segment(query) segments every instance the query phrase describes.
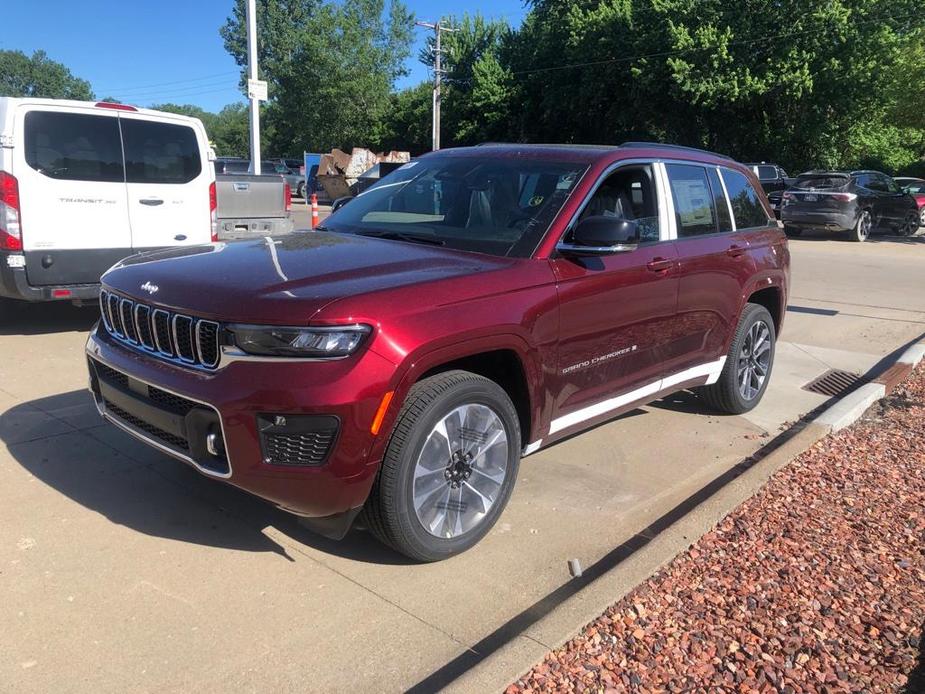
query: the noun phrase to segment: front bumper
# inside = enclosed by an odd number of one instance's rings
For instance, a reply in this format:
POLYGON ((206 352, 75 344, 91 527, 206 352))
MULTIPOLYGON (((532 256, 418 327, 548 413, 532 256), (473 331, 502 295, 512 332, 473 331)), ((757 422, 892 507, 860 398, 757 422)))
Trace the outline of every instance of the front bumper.
MULTIPOLYGON (((396 366, 368 349, 347 360, 325 361, 238 360, 211 372, 176 365, 117 341, 102 330, 93 329, 85 346, 91 369, 91 385, 97 405, 104 417, 144 442, 191 465, 205 475, 221 479, 297 515, 316 519, 352 514, 365 503, 380 462, 369 458, 375 438, 370 432, 371 423, 396 366), (275 416, 338 421, 336 437, 321 464, 307 466, 269 464, 259 426, 275 416), (146 386, 194 402, 199 412, 188 416, 185 425, 162 413, 146 409, 150 402, 115 401, 122 407, 109 407, 98 386, 94 387, 94 361, 130 378, 127 390, 146 391, 146 386), (181 451, 159 435, 151 435, 151 425, 158 431, 188 431, 189 451, 181 451), (209 458, 207 437, 211 434, 224 457, 209 458)), ((120 395, 131 398, 130 391, 120 395)))

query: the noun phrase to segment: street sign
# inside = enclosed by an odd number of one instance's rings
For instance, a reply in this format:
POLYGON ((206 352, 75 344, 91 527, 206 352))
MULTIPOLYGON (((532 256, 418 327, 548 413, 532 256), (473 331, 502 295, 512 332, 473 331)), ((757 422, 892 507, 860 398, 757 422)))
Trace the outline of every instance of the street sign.
POLYGON ((268 87, 266 81, 253 79, 248 79, 248 98, 252 99, 256 99, 260 101, 268 101, 268 87))

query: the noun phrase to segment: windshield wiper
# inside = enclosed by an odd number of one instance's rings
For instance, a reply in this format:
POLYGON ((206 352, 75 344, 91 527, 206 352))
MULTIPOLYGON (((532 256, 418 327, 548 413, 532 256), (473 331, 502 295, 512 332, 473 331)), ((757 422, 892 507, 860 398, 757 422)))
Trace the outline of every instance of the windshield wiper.
POLYGON ((445 246, 445 241, 433 237, 403 232, 382 230, 384 231, 367 231, 357 232, 358 235, 395 240, 407 241, 408 242, 439 246, 445 246))

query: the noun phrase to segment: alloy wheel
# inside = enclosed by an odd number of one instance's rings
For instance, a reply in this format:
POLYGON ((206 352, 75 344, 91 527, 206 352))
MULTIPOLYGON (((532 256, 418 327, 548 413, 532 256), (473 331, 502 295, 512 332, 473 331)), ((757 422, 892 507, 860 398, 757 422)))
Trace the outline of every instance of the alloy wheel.
POLYGON ((858 235, 861 240, 866 240, 869 236, 872 224, 872 219, 869 211, 864 211, 860 220, 859 219, 858 235))
POLYGON ((768 325, 763 321, 758 320, 749 329, 739 355, 737 367, 737 380, 740 394, 745 401, 752 401, 761 392, 769 372, 771 355, 771 334, 768 325))
POLYGON ((472 403, 457 407, 437 422, 425 440, 414 469, 412 487, 413 505, 418 521, 429 534, 442 538, 454 538, 463 535, 478 526, 501 495, 509 465, 508 436, 502 420, 494 410, 485 405, 472 403))
POLYGON ((925 207, 922 207, 924 208, 920 211, 918 223, 920 227, 925 227, 925 207))

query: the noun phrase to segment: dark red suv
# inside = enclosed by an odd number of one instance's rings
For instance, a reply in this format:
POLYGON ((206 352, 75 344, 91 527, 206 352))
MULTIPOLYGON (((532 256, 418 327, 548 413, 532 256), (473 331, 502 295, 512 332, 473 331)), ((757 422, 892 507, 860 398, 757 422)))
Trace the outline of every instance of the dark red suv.
POLYGON ((341 537, 356 518, 390 546, 418 560, 438 560, 470 548, 492 527, 510 497, 521 456, 673 391, 696 388, 710 408, 739 414, 757 405, 767 386, 787 298, 789 259, 787 243, 752 172, 728 158, 694 149, 631 142, 620 147, 496 145, 433 152, 405 165, 332 215, 317 232, 135 255, 104 275, 100 322, 87 343, 92 392, 103 417, 156 448, 307 519, 307 525, 328 536, 341 537))

